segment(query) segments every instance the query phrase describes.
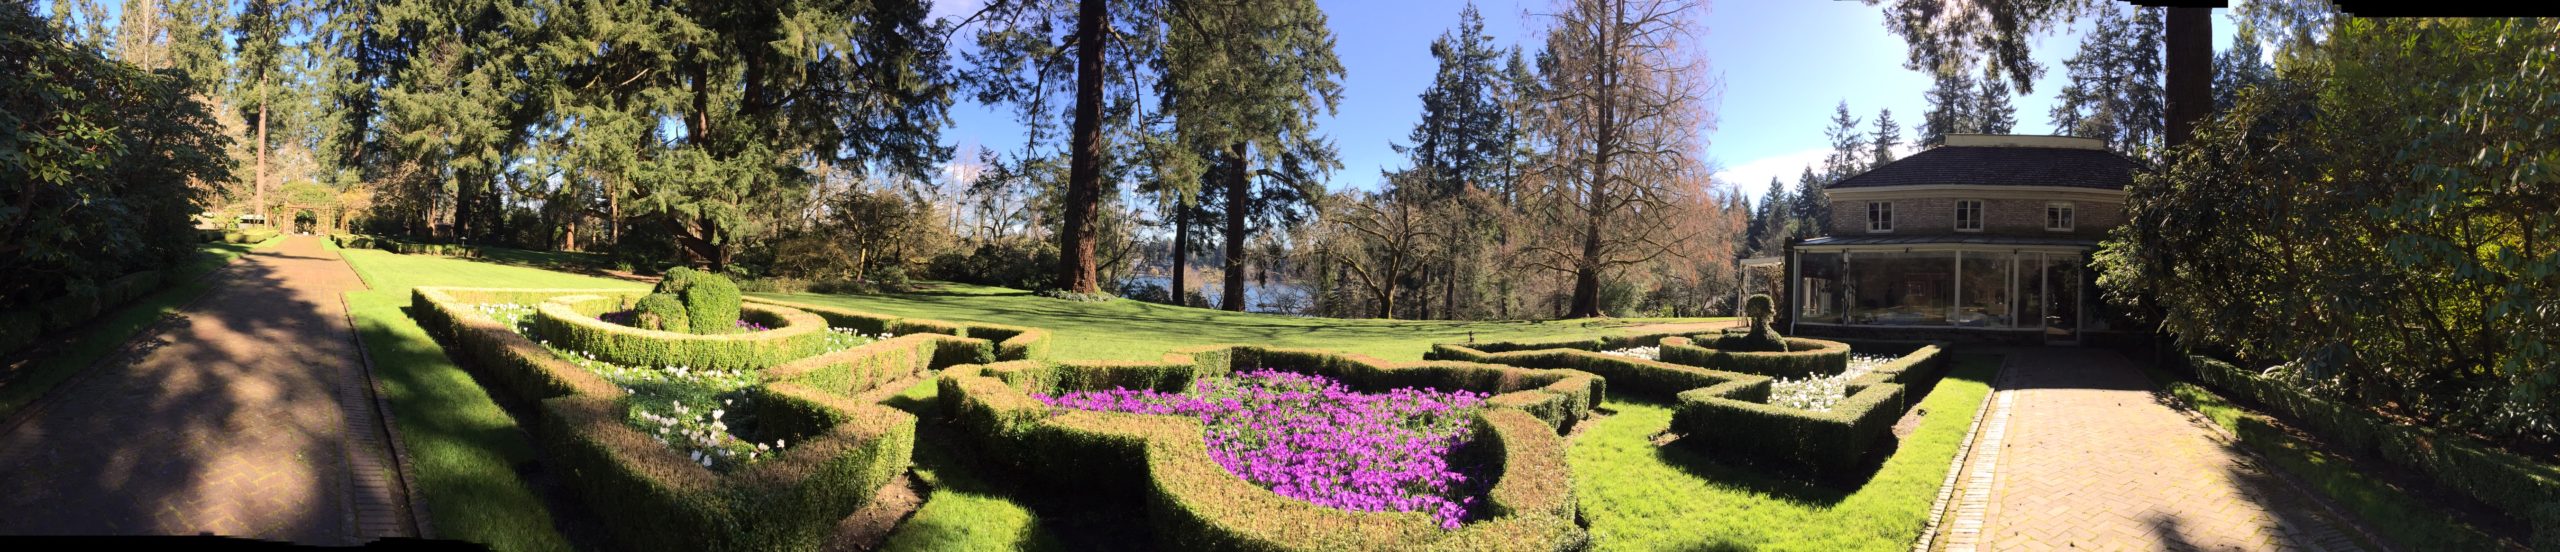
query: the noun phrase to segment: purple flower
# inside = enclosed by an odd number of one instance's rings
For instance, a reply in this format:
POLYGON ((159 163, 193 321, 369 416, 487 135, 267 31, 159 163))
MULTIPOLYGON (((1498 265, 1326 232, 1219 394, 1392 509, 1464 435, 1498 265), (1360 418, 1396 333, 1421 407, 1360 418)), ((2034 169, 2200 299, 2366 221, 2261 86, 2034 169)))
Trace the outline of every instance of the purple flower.
POLYGON ((1190 392, 1175 394, 1144 390, 1114 389, 1072 392, 1056 396, 1035 393, 1036 399, 1053 408, 1196 416, 1205 424, 1204 438, 1213 459, 1235 475, 1286 496, 1334 508, 1357 511, 1424 511, 1432 514, 1445 529, 1455 529, 1466 518, 1474 499, 1465 496, 1467 476, 1449 465, 1450 452, 1470 437, 1473 411, 1487 397, 1481 393, 1402 388, 1379 394, 1357 392, 1334 380, 1318 376, 1262 369, 1198 381, 1190 392))

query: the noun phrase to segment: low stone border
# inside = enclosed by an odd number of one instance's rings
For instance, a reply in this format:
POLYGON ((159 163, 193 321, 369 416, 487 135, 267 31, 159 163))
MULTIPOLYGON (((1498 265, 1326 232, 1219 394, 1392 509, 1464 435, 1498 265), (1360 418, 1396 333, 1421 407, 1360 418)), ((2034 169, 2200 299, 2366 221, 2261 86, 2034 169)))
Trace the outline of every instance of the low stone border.
MULTIPOLYGON (((1977 407, 1966 432, 1952 461, 1946 477, 1933 502, 1925 529, 1913 548, 1914 552, 1927 552, 1943 528, 1944 519, 1955 490, 1983 426, 1983 422, 1991 412, 1997 392, 1996 387, 1993 393, 1988 393, 1977 407)), ((1993 377, 1995 384, 2008 373, 2008 363, 2004 357, 2000 371, 1993 377)), ((1979 531, 1978 520, 1974 530, 1979 531)))
POLYGON ((1976 466, 1967 479, 1963 499, 1957 504, 1956 518, 1945 549, 1949 552, 1972 552, 1978 549, 1993 485, 1996 480, 1997 464, 2014 402, 2014 380, 2016 372, 2011 365, 2015 357, 2004 359, 2000 374, 1996 377, 1992 397, 1985 400, 1996 403, 1996 411, 1990 415, 1989 423, 1981 437, 1985 446, 1983 464, 1976 466))

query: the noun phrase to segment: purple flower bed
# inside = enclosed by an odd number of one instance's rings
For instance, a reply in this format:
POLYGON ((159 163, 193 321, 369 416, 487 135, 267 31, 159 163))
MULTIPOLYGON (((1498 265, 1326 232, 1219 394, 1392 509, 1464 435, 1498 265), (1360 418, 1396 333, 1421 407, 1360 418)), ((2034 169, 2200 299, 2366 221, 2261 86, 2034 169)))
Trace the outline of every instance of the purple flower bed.
POLYGON ((1358 511, 1424 511, 1433 514, 1445 529, 1455 529, 1466 519, 1476 499, 1467 495, 1469 477, 1449 466, 1451 451, 1470 437, 1473 411, 1487 396, 1482 393, 1403 388, 1381 394, 1361 393, 1328 378, 1266 369, 1240 372, 1231 377, 1202 379, 1188 392, 1179 394, 1123 389, 1072 392, 1061 396, 1033 395, 1045 404, 1058 408, 1149 414, 1197 416, 1206 427, 1206 440, 1211 456, 1230 472, 1281 495, 1339 509, 1358 511))

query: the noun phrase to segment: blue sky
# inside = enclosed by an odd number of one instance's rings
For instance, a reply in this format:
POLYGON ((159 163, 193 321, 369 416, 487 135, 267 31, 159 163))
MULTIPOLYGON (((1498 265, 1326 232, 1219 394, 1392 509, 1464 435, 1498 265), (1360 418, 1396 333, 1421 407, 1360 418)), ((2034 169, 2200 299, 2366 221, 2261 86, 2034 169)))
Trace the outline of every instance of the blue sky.
MULTIPOLYGON (((1774 175, 1792 185, 1800 171, 1829 151, 1823 131, 1837 103, 1845 99, 1858 117, 1871 120, 1879 108, 1891 108, 1908 141, 1927 106, 1923 97, 1931 79, 1901 66, 1908 53, 1903 41, 1883 28, 1880 8, 1852 0, 1737 0, 1706 3, 1701 37, 1711 73, 1722 81, 1716 128, 1709 136, 1708 158, 1718 169, 1716 181, 1731 183, 1756 198, 1774 175)), ((1402 166, 1402 159, 1388 147, 1406 137, 1420 112, 1419 96, 1437 67, 1428 53, 1429 42, 1455 25, 1464 0, 1319 0, 1338 39, 1336 53, 1345 62, 1344 97, 1337 114, 1321 121, 1320 131, 1336 140, 1345 168, 1333 176, 1332 187, 1374 187, 1380 170, 1402 166)), ((2021 134, 2051 134, 2048 112, 2064 80, 2061 62, 2077 50, 2077 34, 2058 33, 2039 39, 2034 54, 2049 67, 2032 95, 2015 98, 2021 134)), ((964 101, 955 106, 945 141, 963 146, 978 144, 999 150, 1019 147, 1021 132, 1008 112, 964 101)), ((1547 0, 1480 0, 1488 32, 1501 44, 1517 44, 1534 37, 1552 3, 1547 0)), ((977 5, 975 0, 945 0, 936 13, 960 13, 977 5)), ((2227 48, 2229 25, 2217 16, 2216 51, 2227 48)))

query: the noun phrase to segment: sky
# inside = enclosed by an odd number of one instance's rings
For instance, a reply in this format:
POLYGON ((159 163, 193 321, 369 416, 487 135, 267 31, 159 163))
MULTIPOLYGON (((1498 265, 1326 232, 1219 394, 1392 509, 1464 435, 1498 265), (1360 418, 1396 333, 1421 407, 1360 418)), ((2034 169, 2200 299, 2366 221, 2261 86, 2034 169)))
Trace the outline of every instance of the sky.
MULTIPOLYGON (((1824 132, 1837 104, 1845 100, 1870 131, 1877 109, 1891 109, 1907 143, 1916 136, 1931 78, 1901 66, 1909 55, 1904 40, 1883 28, 1882 8, 1853 0, 1732 0, 1704 3, 1701 44, 1721 96, 1706 152, 1718 182, 1732 184, 1753 198, 1763 193, 1773 175, 1793 186, 1799 173, 1830 151, 1824 132)), ((1319 131, 1335 140, 1345 167, 1333 175, 1330 187, 1376 188, 1382 170, 1400 168, 1404 161, 1389 146, 1404 141, 1420 114, 1420 96, 1437 68, 1427 49, 1431 41, 1454 26, 1466 0, 1319 0, 1337 37, 1336 54, 1344 62, 1343 98, 1336 114, 1319 120, 1319 131)), ((2059 32, 2038 39, 2033 54, 2048 68, 2030 95, 2015 97, 2019 134, 2050 134, 2052 97, 2066 82, 2062 61, 2077 50, 2078 36, 2059 32)), ((954 106, 946 143, 1018 149, 1022 130, 1009 111, 962 100, 954 106)), ((1497 45, 1533 44, 1553 5, 1549 0, 1480 0, 1477 4, 1497 45)), ((946 0, 935 12, 965 14, 977 0, 946 0)), ((2215 51, 2228 47, 2230 23, 2216 17, 2215 51)))

